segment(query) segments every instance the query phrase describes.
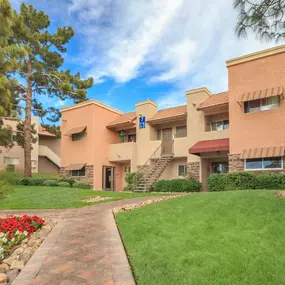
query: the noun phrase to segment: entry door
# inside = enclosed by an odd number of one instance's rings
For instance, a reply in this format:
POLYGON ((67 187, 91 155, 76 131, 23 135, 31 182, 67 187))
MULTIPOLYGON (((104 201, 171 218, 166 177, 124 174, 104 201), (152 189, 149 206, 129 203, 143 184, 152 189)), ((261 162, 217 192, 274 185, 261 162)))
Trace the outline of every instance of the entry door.
POLYGON ((167 129, 162 129, 162 154, 165 155, 171 155, 172 153, 172 128, 165 128, 167 129))
POLYGON ((115 169, 114 167, 110 167, 104 166, 103 169, 103 189, 106 191, 114 191, 114 185, 115 169))

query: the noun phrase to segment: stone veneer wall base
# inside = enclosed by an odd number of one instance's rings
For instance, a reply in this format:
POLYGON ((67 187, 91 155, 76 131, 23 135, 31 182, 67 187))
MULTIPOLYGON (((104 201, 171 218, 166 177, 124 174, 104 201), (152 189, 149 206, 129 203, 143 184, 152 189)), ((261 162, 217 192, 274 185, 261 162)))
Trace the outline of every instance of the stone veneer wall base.
POLYGON ((86 165, 86 169, 85 174, 87 175, 80 177, 74 177, 70 176, 70 171, 67 170, 63 167, 60 168, 60 177, 65 178, 71 178, 77 181, 84 181, 88 182, 91 186, 92 190, 93 188, 93 174, 94 166, 92 165, 86 165))

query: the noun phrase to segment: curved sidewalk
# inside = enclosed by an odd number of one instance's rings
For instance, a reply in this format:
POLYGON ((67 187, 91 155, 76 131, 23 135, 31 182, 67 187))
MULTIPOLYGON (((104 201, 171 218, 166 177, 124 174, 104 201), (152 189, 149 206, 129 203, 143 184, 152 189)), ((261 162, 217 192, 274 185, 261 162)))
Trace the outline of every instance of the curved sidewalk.
POLYGON ((12 284, 13 285, 91 285, 134 285, 135 283, 115 222, 112 211, 114 207, 141 202, 150 199, 150 197, 145 197, 102 204, 78 209, 56 210, 0 211, 0 215, 13 214, 35 214, 48 219, 53 219, 59 221, 50 234, 30 260, 12 284))

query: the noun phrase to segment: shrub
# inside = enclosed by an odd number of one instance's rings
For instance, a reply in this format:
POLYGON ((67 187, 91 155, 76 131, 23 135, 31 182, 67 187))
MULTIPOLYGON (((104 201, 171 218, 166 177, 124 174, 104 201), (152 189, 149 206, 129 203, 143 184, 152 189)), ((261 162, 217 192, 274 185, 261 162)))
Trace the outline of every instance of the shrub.
POLYGON ((52 186, 53 187, 58 186, 58 181, 56 180, 47 180, 43 182, 43 186, 52 186))
POLYGON ((284 175, 274 174, 263 174, 265 175, 260 174, 258 175, 256 175, 257 183, 258 183, 257 188, 262 189, 280 189, 281 183, 280 184, 281 180, 279 177, 284 175))
POLYGON ((76 181, 74 179, 68 178, 61 178, 57 181, 60 183, 61 182, 67 182, 71 188, 73 185, 76 181))
POLYGON ((126 175, 125 180, 127 185, 124 187, 123 191, 133 191, 135 186, 143 176, 143 174, 139 172, 140 173, 135 172, 131 172, 126 175))
POLYGON ((34 177, 36 178, 29 178, 29 184, 27 185, 34 186, 42 186, 43 184, 47 179, 43 178, 38 178, 34 177))
POLYGON ((174 179, 172 180, 162 180, 158 181, 154 184, 153 191, 156 192, 199 192, 201 188, 201 183, 198 182, 192 179, 191 180, 181 179, 174 179))
POLYGON ((82 181, 78 181, 77 183, 76 181, 73 185, 74 188, 89 189, 91 188, 91 186, 88 182, 82 181))
POLYGON ((63 182, 58 182, 58 186, 61 187, 70 187, 70 183, 62 181, 63 182))
POLYGON ((11 164, 7 164, 5 168, 6 171, 9 172, 14 172, 15 170, 15 165, 11 164))
POLYGON ((24 185, 25 186, 30 185, 31 181, 30 183, 31 178, 21 178, 17 180, 16 184, 19 185, 24 185))
POLYGON ((0 180, 0 198, 3 198, 10 194, 12 192, 12 188, 10 184, 9 184, 7 180, 0 180))
POLYGON ((285 175, 281 174, 260 174, 245 172, 234 172, 236 173, 218 174, 211 174, 208 179, 208 191, 220 191, 241 190, 266 189, 285 189, 285 175))

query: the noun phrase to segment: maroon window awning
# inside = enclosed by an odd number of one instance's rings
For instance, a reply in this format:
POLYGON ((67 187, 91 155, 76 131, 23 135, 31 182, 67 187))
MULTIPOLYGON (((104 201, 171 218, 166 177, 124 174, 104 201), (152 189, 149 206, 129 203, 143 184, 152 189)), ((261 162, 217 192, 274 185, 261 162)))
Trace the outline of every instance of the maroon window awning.
POLYGON ((189 149, 189 153, 192 154, 198 155, 201 153, 205 153, 221 151, 228 151, 229 149, 229 139, 227 138, 223 139, 219 139, 211 140, 200 141, 198 142, 189 149))

